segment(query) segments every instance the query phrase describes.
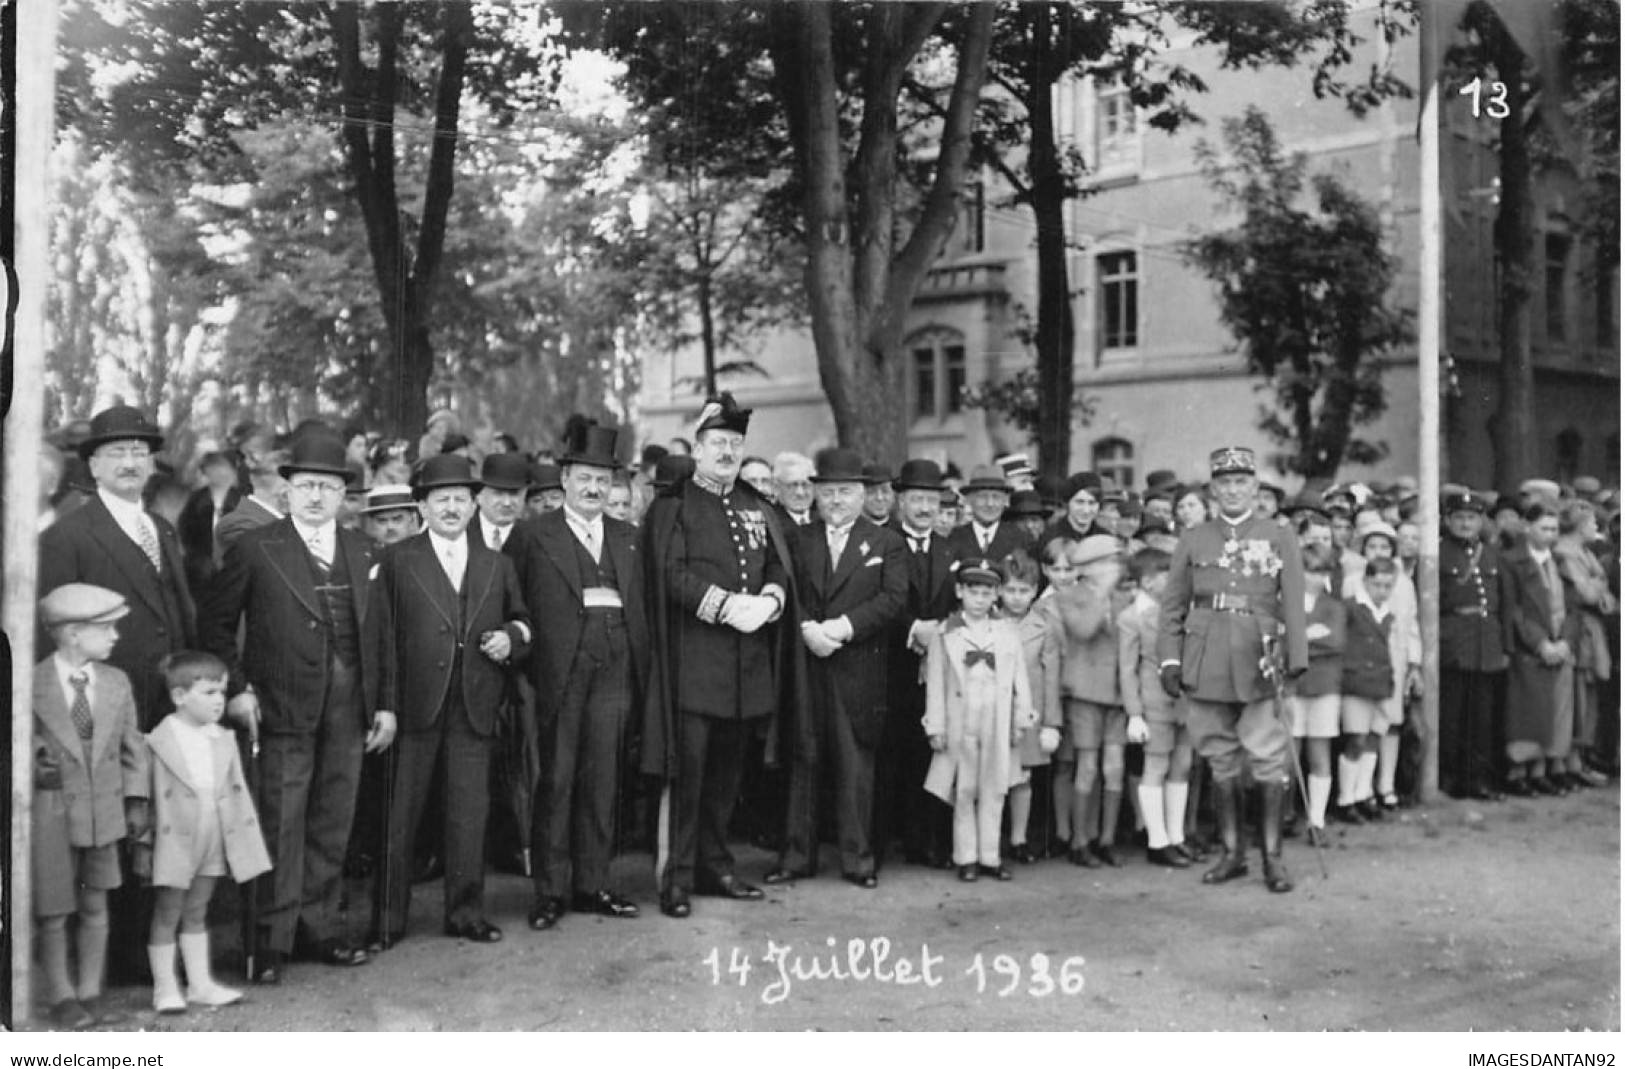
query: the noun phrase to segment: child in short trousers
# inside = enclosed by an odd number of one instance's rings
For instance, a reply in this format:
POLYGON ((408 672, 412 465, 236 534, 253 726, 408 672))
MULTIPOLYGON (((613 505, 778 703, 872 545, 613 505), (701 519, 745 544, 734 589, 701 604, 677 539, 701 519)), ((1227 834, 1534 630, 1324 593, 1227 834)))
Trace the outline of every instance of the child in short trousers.
POLYGON ((963 881, 973 881, 983 874, 1003 881, 1013 877, 1000 858, 1000 833, 1006 792, 1019 777, 1020 763, 1016 748, 1020 733, 1036 725, 1020 636, 1013 622, 992 615, 1003 576, 989 560, 970 558, 958 564, 956 588, 960 609, 949 617, 928 649, 926 671, 926 711, 922 724, 935 753, 926 780, 926 790, 953 806, 953 860, 963 881))
POLYGON ((221 1007, 241 1000, 243 993, 212 980, 206 913, 218 877, 228 874, 241 884, 269 870, 271 866, 232 734, 217 723, 224 712, 228 667, 213 654, 185 651, 168 656, 161 666, 175 709, 147 736, 156 806, 150 872, 156 891, 148 950, 154 981, 154 1008, 161 1013, 183 1012, 189 1004, 221 1007), (176 932, 187 979, 187 990, 182 996, 176 971, 176 932))
MULTIPOLYGON (((1051 794, 1053 839, 1047 852, 1051 857, 1067 853, 1072 835, 1073 782, 1075 771, 1075 753, 1068 739, 1063 715, 1060 731, 1060 742, 1052 755, 1048 772, 1051 794)), ((1059 626, 1058 592, 1072 586, 1076 579, 1076 572, 1067 553, 1072 540, 1058 537, 1045 544, 1041 556, 1041 566, 1045 585, 1032 610, 1059 626)), ((1062 637, 1062 658, 1065 644, 1062 637)))
POLYGON ((1337 557, 1330 547, 1312 542, 1304 547, 1305 603, 1309 659, 1308 670, 1297 681, 1290 702, 1294 741, 1302 740, 1307 766, 1307 792, 1309 797, 1308 836, 1312 845, 1319 845, 1324 837, 1325 818, 1333 781, 1331 771, 1331 742, 1338 734, 1340 721, 1342 660, 1346 637, 1347 610, 1343 601, 1334 595, 1329 587, 1337 568, 1337 557))
POLYGON ((1011 856, 1025 865, 1038 859, 1027 840, 1032 804, 1032 769, 1045 767, 1059 744, 1062 719, 1060 699, 1061 632, 1058 616, 1034 609, 1040 578, 1039 566, 1026 551, 1016 551, 1003 561, 1005 580, 1000 590, 1000 605, 1006 617, 1015 623, 1023 645, 1029 684, 1040 726, 1022 733, 1019 744, 1021 769, 1019 782, 1011 786, 1008 797, 1011 856))
POLYGON ((1395 617, 1387 603, 1395 584, 1397 565, 1390 559, 1375 558, 1366 563, 1364 582, 1352 598, 1346 599, 1347 635, 1341 674, 1340 720, 1344 743, 1339 760, 1337 817, 1355 825, 1366 821, 1368 814, 1375 811, 1373 783, 1379 741, 1389 726, 1385 710, 1395 689, 1389 643, 1395 617))
POLYGON ((123 884, 117 844, 126 837, 138 838, 148 827, 149 760, 137 726, 137 712, 130 683, 123 671, 105 664, 118 638, 117 621, 130 612, 125 599, 113 590, 74 582, 52 590, 40 603, 41 618, 57 649, 34 667, 32 688, 34 772, 32 815, 33 909, 38 925, 38 943, 51 1022, 61 1028, 82 1029, 123 1020, 101 1002, 109 930, 108 892, 123 884), (69 977, 68 919, 76 918, 77 984, 69 977))

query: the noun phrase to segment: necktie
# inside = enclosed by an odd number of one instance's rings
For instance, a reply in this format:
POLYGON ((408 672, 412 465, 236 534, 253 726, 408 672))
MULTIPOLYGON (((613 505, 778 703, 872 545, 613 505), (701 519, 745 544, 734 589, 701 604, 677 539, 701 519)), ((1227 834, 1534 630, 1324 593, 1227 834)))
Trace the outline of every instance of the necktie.
POLYGON ((912 550, 917 555, 926 553, 928 548, 928 539, 925 537, 911 537, 909 538, 912 550))
POLYGON ((847 541, 850 528, 830 529, 829 534, 829 543, 830 559, 832 568, 839 561, 847 541))
POLYGON ((1561 578, 1554 557, 1548 556, 1542 567, 1542 574, 1547 588, 1553 631, 1560 631, 1566 617, 1561 578))
POLYGON ((980 548, 984 554, 987 550, 991 541, 991 532, 986 529, 978 528, 977 535, 980 548))
POLYGON ((503 544, 504 538, 502 529, 494 526, 489 529, 489 547, 495 551, 501 551, 503 544))
POLYGON ((80 671, 70 675, 69 680, 74 690, 74 698, 70 713, 77 733, 82 741, 88 744, 93 734, 93 720, 87 692, 89 679, 87 673, 80 671))
POLYGON ((161 571, 161 554, 157 538, 150 522, 143 516, 138 519, 137 528, 140 537, 138 541, 141 548, 155 569, 161 571))

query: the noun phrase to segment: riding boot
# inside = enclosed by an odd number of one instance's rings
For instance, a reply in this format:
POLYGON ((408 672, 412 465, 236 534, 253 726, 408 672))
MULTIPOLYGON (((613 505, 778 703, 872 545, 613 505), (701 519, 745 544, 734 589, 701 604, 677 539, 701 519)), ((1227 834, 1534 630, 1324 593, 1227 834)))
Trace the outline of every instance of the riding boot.
POLYGON ((1281 857, 1281 822, 1286 799, 1288 784, 1280 782, 1260 783, 1261 805, 1261 821, 1264 875, 1267 888, 1272 892, 1279 893, 1291 892, 1293 883, 1281 857))
POLYGON ((1223 850, 1218 862, 1203 874, 1202 881, 1208 884, 1219 884, 1246 874, 1248 869, 1245 853, 1241 846, 1240 818, 1241 790, 1240 779, 1233 779, 1212 782, 1213 795, 1223 850))

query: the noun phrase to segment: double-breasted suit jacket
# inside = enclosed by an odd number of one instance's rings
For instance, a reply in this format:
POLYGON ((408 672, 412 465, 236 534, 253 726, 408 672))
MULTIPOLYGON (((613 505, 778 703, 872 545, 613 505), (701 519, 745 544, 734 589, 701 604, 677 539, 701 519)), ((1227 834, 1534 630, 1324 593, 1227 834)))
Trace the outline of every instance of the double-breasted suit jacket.
MULTIPOLYGON (((562 692, 581 642, 585 617, 581 572, 576 565, 576 537, 570 529, 563 508, 517 524, 504 545, 504 553, 512 560, 525 604, 541 628, 530 651, 528 671, 541 701, 556 699, 562 692)), ((651 645, 644 586, 644 565, 639 551, 637 530, 627 523, 605 516, 603 550, 608 555, 617 579, 633 669, 634 709, 640 700, 648 674, 651 645)))
MULTIPOLYGON (((91 495, 84 505, 58 520, 41 536, 38 587, 42 595, 68 582, 82 582, 110 589, 124 597, 131 612, 118 623, 119 639, 107 663, 127 674, 142 731, 152 728, 169 709, 168 692, 157 664, 165 655, 197 644, 196 611, 186 577, 184 556, 177 534, 167 521, 149 511, 145 514, 157 532, 162 566, 156 569, 140 547, 124 532, 99 496, 91 495)), ((47 652, 55 646, 44 634, 37 648, 47 652)))
POLYGON ((468 549, 462 592, 453 588, 424 531, 388 548, 382 555, 372 589, 373 610, 369 632, 378 665, 377 709, 395 712, 401 733, 434 731, 454 680, 460 680, 460 700, 476 735, 494 735, 508 667, 519 662, 528 647, 530 620, 511 561, 465 535, 468 549), (512 650, 507 664, 497 664, 480 652, 481 636, 496 629, 508 633, 512 650))
POLYGON ((214 768, 223 772, 214 783, 199 782, 186 760, 173 718, 168 716, 146 737, 152 767, 153 837, 152 881, 155 886, 187 888, 195 878, 199 851, 195 838, 204 822, 202 816, 205 805, 216 808, 227 867, 233 881, 244 883, 270 870, 271 864, 245 778, 238 750, 229 730, 219 729, 210 740, 214 768))

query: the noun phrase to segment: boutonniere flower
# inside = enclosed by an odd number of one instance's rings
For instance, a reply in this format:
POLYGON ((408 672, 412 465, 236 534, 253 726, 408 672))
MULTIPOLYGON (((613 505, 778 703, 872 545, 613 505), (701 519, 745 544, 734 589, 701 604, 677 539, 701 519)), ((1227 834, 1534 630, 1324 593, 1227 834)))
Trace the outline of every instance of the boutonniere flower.
POLYGON ((861 555, 867 556, 869 552, 869 543, 866 541, 860 543, 859 550, 861 555))

